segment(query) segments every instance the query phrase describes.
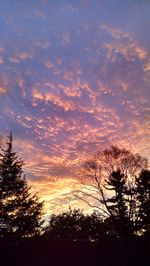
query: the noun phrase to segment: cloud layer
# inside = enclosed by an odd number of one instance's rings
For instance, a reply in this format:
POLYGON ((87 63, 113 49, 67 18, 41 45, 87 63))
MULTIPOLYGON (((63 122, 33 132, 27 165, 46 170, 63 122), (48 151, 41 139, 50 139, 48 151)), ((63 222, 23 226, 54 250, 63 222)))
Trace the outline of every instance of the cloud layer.
POLYGON ((150 50, 149 46, 150 38, 148 32, 150 5, 147 1, 111 1, 94 1, 90 0, 76 1, 61 0, 55 1, 46 0, 40 1, 13 1, 7 0, 0 3, 0 104, 0 136, 6 135, 11 128, 15 138, 14 144, 17 151, 26 162, 25 170, 29 181, 44 199, 51 202, 51 210, 58 210, 60 206, 67 206, 75 201, 71 193, 75 183, 78 187, 78 172, 81 164, 87 157, 110 144, 116 144, 124 146, 145 156, 149 157, 150 129, 150 50))

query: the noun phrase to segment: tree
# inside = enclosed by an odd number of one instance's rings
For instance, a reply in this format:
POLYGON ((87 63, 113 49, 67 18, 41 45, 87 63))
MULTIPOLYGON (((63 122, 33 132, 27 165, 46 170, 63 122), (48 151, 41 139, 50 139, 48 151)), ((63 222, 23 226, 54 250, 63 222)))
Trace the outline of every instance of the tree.
POLYGON ((98 209, 104 217, 105 219, 109 219, 113 225, 116 232, 119 237, 130 235, 134 234, 135 224, 138 216, 136 212, 136 200, 137 200, 135 191, 136 185, 136 176, 143 170, 147 168, 147 160, 139 155, 138 154, 134 154, 129 151, 125 149, 118 148, 117 146, 111 146, 111 147, 102 151, 97 153, 92 159, 86 162, 83 168, 82 173, 82 181, 83 189, 77 193, 77 197, 81 199, 87 203, 91 207, 98 209))
POLYGON ((32 236, 39 233, 42 223, 42 219, 41 221, 43 203, 39 202, 38 198, 36 194, 32 196, 30 192, 30 189, 27 184, 22 168, 24 164, 23 160, 20 159, 13 150, 12 145, 12 135, 11 132, 6 143, 6 148, 1 150, 0 159, 0 174, 1 178, 0 187, 0 236, 13 235, 22 237, 27 236, 32 236))
POLYGON ((46 231, 46 236, 50 238, 51 239, 59 240, 76 241, 95 241, 106 235, 106 233, 104 229, 104 223, 103 223, 101 218, 98 213, 95 212, 90 215, 85 215, 81 210, 77 209, 71 209, 68 211, 62 212, 61 214, 55 215, 53 214, 50 218, 49 224, 46 231))
POLYGON ((137 225, 137 229, 140 230, 144 231, 144 234, 149 234, 150 236, 150 171, 148 170, 143 170, 136 179, 136 183, 137 201, 138 216, 137 225))
POLYGON ((128 207, 126 203, 126 197, 129 192, 127 194, 127 191, 126 178, 124 174, 123 175, 119 169, 118 171, 111 172, 113 173, 105 180, 105 188, 110 191, 113 191, 113 195, 108 197, 106 200, 106 203, 108 207, 110 213, 119 234, 121 236, 131 235, 132 233, 133 225, 129 218, 128 207))

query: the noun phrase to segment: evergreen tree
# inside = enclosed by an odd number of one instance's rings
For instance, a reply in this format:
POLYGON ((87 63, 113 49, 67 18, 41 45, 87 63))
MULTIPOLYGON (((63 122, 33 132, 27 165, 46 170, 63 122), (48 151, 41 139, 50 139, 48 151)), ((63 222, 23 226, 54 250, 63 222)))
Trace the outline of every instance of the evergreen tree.
POLYGON ((0 158, 0 178, 1 176, 0 183, 0 236, 15 235, 21 237, 28 236, 32 236, 40 232, 42 221, 41 219, 43 203, 39 202, 38 198, 36 194, 32 196, 28 187, 22 168, 24 164, 23 160, 20 159, 13 150, 12 145, 12 135, 11 132, 6 144, 6 148, 1 151, 0 158))
POLYGON ((126 198, 127 188, 127 178, 119 169, 116 171, 112 172, 112 173, 105 181, 105 188, 108 190, 112 191, 112 192, 106 201, 109 211, 114 222, 114 224, 120 236, 128 236, 132 234, 132 225, 131 227, 132 222, 130 219, 129 215, 128 208, 129 203, 126 198))
POLYGON ((143 170, 140 174, 138 178, 136 179, 137 191, 137 197, 138 201, 137 206, 138 204, 138 210, 139 218, 137 222, 137 226, 138 230, 144 230, 144 234, 150 234, 150 171, 148 170, 143 170))

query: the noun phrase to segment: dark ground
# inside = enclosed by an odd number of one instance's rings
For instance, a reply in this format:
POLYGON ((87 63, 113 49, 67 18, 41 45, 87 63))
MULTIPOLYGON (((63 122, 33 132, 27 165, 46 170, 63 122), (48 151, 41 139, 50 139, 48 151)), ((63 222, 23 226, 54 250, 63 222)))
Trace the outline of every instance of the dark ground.
POLYGON ((120 266, 150 266, 150 238, 140 238, 127 240, 108 239, 102 240, 97 243, 91 243, 91 244, 80 241, 81 242, 61 241, 54 241, 47 239, 40 238, 34 239, 27 239, 23 241, 1 240, 0 245, 0 265, 3 266, 81 266, 107 266, 111 265, 120 266))

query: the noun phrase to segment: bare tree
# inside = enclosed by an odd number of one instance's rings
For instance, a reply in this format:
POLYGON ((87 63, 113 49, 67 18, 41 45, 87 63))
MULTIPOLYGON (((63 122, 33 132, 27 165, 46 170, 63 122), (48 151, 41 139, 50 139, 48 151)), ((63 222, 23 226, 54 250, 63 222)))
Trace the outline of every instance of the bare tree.
POLYGON ((137 154, 134 154, 127 150, 123 148, 119 148, 116 146, 111 146, 111 147, 102 151, 97 153, 93 158, 85 163, 81 173, 82 187, 81 191, 78 190, 77 197, 87 203, 91 207, 99 210, 104 217, 110 219, 116 231, 120 236, 126 234, 132 234, 134 230, 134 225, 137 215, 137 207, 135 190, 136 182, 136 177, 142 170, 147 168, 147 159, 144 158, 137 154))

